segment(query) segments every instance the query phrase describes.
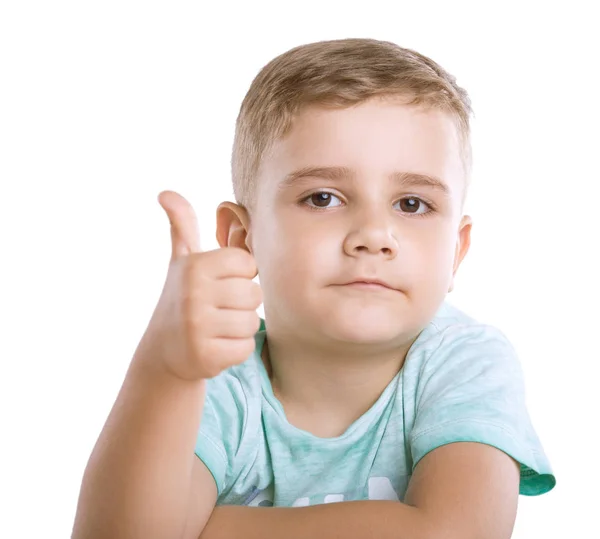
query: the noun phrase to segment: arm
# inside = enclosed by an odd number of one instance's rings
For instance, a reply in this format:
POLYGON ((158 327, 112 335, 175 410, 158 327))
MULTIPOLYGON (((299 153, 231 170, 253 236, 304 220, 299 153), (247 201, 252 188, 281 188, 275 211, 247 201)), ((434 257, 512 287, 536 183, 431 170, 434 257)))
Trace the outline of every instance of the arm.
POLYGON ((411 479, 404 503, 383 501, 344 502, 297 508, 216 507, 200 539, 222 539, 244 535, 245 539, 264 539, 284 537, 288 539, 333 539, 351 537, 355 539, 438 539, 510 539, 515 519, 519 486, 519 469, 515 461, 504 453, 490 446, 476 443, 455 443, 437 448, 424 457, 418 464, 411 479))
POLYGON ((200 252, 196 216, 189 202, 174 192, 164 191, 158 198, 171 223, 172 253, 165 284, 157 305, 132 361, 119 395, 90 458, 83 480, 72 537, 76 539, 189 539, 198 537, 216 502, 217 486, 211 474, 195 455, 196 442, 206 395, 206 380, 215 377, 230 366, 243 362, 255 348, 254 334, 261 323, 256 311, 261 301, 260 286, 252 281, 257 272, 253 257, 245 250, 234 248, 219 249, 211 252, 200 252))
POLYGON ((139 537, 150 538, 181 537, 186 525, 190 537, 197 537, 215 504, 216 487, 210 474, 194 454, 194 447, 204 401, 205 381, 186 381, 153 367, 151 363, 138 355, 133 361, 120 392, 91 456, 84 475, 73 533, 73 539, 139 537), (197 500, 192 513, 188 516, 193 493, 197 500))

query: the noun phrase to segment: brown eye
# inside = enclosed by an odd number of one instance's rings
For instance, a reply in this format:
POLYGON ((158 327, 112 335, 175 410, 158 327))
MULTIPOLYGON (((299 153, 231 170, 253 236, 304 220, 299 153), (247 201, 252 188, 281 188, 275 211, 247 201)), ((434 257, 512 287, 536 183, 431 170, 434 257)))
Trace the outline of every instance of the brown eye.
POLYGON ((397 203, 399 206, 399 208, 402 212, 412 214, 420 214, 427 213, 428 209, 428 205, 418 198, 414 197, 407 197, 399 200, 397 203))
POLYGON ((340 205, 340 201, 338 197, 328 192, 316 192, 311 195, 306 199, 306 203, 310 206, 318 208, 322 208, 333 207, 340 205))

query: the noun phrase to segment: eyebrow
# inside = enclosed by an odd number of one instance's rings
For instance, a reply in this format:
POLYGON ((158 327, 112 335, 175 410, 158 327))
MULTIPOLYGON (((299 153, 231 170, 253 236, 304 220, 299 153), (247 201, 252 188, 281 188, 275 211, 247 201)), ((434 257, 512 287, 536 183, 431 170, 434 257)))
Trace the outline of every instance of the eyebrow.
MULTIPOLYGON (((324 179, 334 181, 339 181, 350 178, 351 179, 356 177, 356 172, 347 167, 336 166, 330 167, 323 167, 307 166, 296 170, 286 175, 281 183, 281 187, 289 186, 299 180, 310 177, 324 179)), ((405 187, 418 186, 433 188, 440 191, 446 195, 449 195, 449 189, 446 183, 439 178, 430 175, 412 172, 397 172, 390 174, 389 178, 395 182, 405 187)))

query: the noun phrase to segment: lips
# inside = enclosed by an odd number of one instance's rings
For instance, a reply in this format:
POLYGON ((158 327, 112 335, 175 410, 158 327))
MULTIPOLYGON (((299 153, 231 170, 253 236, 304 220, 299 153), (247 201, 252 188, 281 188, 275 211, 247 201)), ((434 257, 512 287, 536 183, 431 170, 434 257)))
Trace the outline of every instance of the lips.
POLYGON ((352 287, 370 289, 382 289, 382 288, 396 291, 398 290, 385 281, 380 279, 364 278, 357 278, 350 281, 341 284, 341 286, 345 286, 352 287))

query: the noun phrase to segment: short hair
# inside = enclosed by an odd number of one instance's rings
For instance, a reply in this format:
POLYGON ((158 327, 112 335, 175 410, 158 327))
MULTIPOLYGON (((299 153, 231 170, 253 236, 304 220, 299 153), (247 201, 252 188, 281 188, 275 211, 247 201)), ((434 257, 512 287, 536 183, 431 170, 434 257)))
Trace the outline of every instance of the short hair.
POLYGON ((401 47, 391 42, 368 39, 352 38, 317 42, 296 47, 275 58, 262 68, 253 81, 242 103, 237 120, 232 155, 232 179, 235 198, 238 203, 248 208, 252 207, 261 161, 274 142, 288 133, 296 116, 307 106, 319 106, 331 108, 344 108, 378 97, 406 97, 405 104, 441 110, 449 114, 454 121, 458 132, 466 181, 469 181, 472 163, 470 137, 471 102, 467 92, 456 84, 456 79, 431 59, 413 50, 401 47))

